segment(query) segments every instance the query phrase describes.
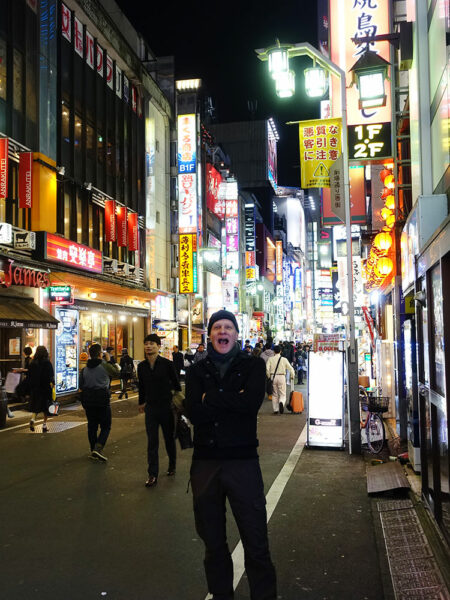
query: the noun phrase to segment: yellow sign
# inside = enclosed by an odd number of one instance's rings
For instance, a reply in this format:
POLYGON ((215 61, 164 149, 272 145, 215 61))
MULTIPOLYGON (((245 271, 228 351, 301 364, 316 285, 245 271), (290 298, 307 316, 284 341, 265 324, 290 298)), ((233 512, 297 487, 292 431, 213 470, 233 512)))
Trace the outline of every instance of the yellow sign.
POLYGON ((341 118, 335 119, 326 119, 303 121, 299 123, 300 160, 301 164, 301 187, 304 188, 319 187, 317 188, 330 187, 330 167, 337 159, 341 152, 341 118))
POLYGON ((180 234, 179 239, 179 290, 181 294, 196 293, 197 291, 197 234, 180 234))

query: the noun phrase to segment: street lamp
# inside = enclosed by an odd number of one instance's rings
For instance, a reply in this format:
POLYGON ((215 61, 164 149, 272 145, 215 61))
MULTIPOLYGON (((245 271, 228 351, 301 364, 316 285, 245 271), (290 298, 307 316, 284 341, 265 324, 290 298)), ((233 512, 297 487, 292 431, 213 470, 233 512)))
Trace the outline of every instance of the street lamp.
POLYGON ((298 56, 308 56, 323 69, 339 78, 340 84, 342 131, 342 149, 344 193, 347 257, 348 319, 348 335, 349 345, 347 377, 347 392, 350 429, 349 444, 349 453, 360 451, 359 395, 358 388, 358 376, 355 331, 354 299, 353 292, 353 269, 351 228, 350 195, 348 154, 347 121, 346 96, 346 79, 345 72, 337 65, 324 56, 315 48, 308 43, 288 44, 282 44, 278 43, 274 46, 264 49, 259 49, 255 51, 260 61, 268 61, 273 53, 281 48, 287 52, 287 57, 282 64, 287 64, 288 71, 289 59, 298 56))
POLYGON ((350 69, 353 78, 352 82, 358 87, 359 93, 359 108, 362 109, 385 106, 386 102, 386 96, 384 88, 384 83, 387 76, 390 63, 373 51, 367 49, 357 61, 350 69))
POLYGON ((314 66, 313 68, 309 68, 304 70, 305 82, 305 90, 307 95, 312 98, 319 97, 323 97, 326 92, 328 88, 328 77, 325 70, 323 68, 314 66))

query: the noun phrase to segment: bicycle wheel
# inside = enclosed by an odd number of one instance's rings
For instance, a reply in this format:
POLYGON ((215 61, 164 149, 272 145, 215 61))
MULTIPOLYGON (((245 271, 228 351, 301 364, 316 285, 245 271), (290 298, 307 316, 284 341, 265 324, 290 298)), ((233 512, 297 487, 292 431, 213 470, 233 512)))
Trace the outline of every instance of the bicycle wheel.
POLYGON ((367 440, 368 446, 372 453, 376 454, 380 453, 384 445, 385 437, 384 425, 382 419, 379 414, 375 413, 370 413, 369 418, 369 422, 366 428, 367 436, 367 440))

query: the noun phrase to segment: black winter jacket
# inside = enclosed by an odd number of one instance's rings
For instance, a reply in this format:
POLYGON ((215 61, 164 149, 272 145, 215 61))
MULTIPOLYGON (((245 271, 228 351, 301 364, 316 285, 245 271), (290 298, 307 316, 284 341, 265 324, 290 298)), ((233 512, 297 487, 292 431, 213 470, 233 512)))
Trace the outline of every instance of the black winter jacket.
POLYGON ((172 394, 172 390, 182 391, 179 380, 174 367, 173 362, 159 355, 156 359, 153 370, 146 359, 139 363, 137 371, 138 376, 139 396, 139 405, 146 404, 146 411, 158 410, 171 407, 172 394))
POLYGON ((257 456, 256 449, 258 445, 257 432, 257 414, 265 396, 265 363, 261 358, 252 356, 242 351, 233 360, 222 379, 210 356, 189 368, 186 377, 186 412, 194 427, 194 458, 251 458, 257 456))

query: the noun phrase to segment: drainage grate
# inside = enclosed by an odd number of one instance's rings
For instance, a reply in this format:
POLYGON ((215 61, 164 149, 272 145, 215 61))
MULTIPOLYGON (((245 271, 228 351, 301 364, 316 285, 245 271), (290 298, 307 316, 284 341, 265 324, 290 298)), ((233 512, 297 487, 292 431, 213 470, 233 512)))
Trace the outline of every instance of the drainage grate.
POLYGON ((394 501, 378 502, 378 509, 383 530, 395 595, 397 600, 450 600, 450 596, 438 568, 420 522, 410 499, 394 501))
MULTIPOLYGON (((48 431, 49 434, 54 433, 59 433, 72 428, 82 425, 86 423, 86 421, 72 421, 68 422, 62 421, 47 421, 48 431)), ((42 424, 35 424, 35 432, 31 432, 29 428, 25 428, 17 430, 17 433, 23 433, 32 435, 38 433, 42 434, 42 424)))

